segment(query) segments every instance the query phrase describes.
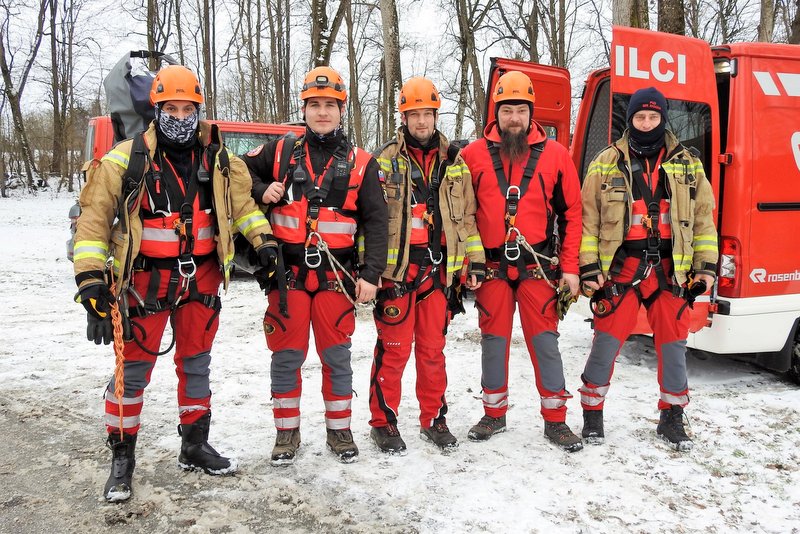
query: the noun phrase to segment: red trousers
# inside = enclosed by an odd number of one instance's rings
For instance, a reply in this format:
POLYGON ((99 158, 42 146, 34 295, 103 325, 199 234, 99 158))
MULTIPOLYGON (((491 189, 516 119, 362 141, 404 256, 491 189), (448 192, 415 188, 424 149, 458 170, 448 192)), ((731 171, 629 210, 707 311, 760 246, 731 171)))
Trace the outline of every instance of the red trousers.
POLYGON ((351 355, 351 337, 355 328, 354 307, 343 293, 325 289, 319 290, 315 271, 309 271, 305 289, 289 289, 287 296, 289 318, 281 316, 279 309, 279 292, 275 289, 268 294, 268 306, 264 319, 264 329, 268 348, 272 351, 271 370, 271 388, 275 426, 280 430, 300 428, 300 400, 302 388, 301 368, 308 352, 310 331, 313 327, 316 350, 321 359, 323 376, 322 394, 325 405, 325 420, 327 429, 349 429, 351 420, 352 380, 351 355))
MULTIPOLYGON (((124 368, 123 429, 125 433, 136 434, 140 427, 140 415, 143 404, 143 393, 150 380, 166 325, 172 315, 175 344, 174 362, 178 379, 178 408, 181 424, 192 424, 210 409, 211 394, 209 379, 210 352, 218 327, 219 308, 213 309, 200 302, 192 301, 181 305, 173 312, 166 310, 146 316, 131 319, 133 336, 148 350, 143 349, 134 341, 126 342, 124 352, 124 368)), ((208 260, 198 266, 195 277, 199 293, 217 295, 222 279, 218 261, 208 260)), ((112 376, 105 395, 105 423, 109 432, 119 430, 119 404, 114 394, 115 380, 112 376)), ((146 295, 150 283, 151 271, 134 272, 132 287, 141 295, 146 295)), ((167 297, 167 288, 171 270, 160 270, 159 298, 167 297)), ((188 298, 188 291, 184 296, 184 300, 188 298)))
MULTIPOLYGON (((660 291, 647 308, 648 321, 652 329, 658 364, 657 378, 660 388, 658 409, 666 409, 673 405, 685 406, 689 401, 685 351, 690 319, 685 299, 674 296, 669 289, 660 291)), ((601 410, 608 390, 616 359, 623 344, 636 325, 640 303, 633 289, 629 289, 621 296, 613 298, 614 311, 603 317, 594 317, 595 333, 591 350, 582 377, 583 385, 580 389, 582 407, 587 410, 601 410)), ((638 286, 643 299, 651 298, 658 289, 657 273, 653 270, 638 286)), ((630 282, 639 264, 639 258, 628 257, 616 281, 620 283, 630 282)), ((671 260, 663 260, 662 265, 667 279, 671 278, 671 260)))
MULTIPOLYGON (((486 415, 497 417, 505 415, 508 407, 508 363, 514 313, 517 304, 527 349, 535 371, 536 386, 541 399, 541 414, 547 422, 564 422, 566 415, 566 400, 572 397, 566 389, 562 361, 558 346, 557 317, 554 298, 555 290, 544 280, 530 278, 519 282, 515 290, 512 286, 517 278, 517 268, 509 267, 508 277, 512 282, 496 278, 485 282, 476 292, 476 305, 479 310, 479 325, 481 330, 483 403, 486 415)), ((488 267, 497 268, 496 264, 489 262, 488 267)))
MULTIPOLYGON (((443 420, 447 411, 445 396, 447 381, 444 352, 446 331, 449 321, 449 314, 445 294, 441 288, 433 289, 433 278, 428 278, 418 289, 398 297, 379 301, 375 309, 375 322, 378 334, 371 373, 369 402, 371 414, 370 425, 376 427, 386 426, 388 422, 396 426, 401 394, 402 376, 414 343, 417 376, 416 383, 416 394, 420 408, 420 425, 426 428, 431 427, 436 419, 443 420)), ((413 264, 409 267, 407 282, 412 283, 420 267, 413 264)), ((394 286, 393 282, 384 280, 383 291, 390 291, 394 286)), ((440 281, 445 277, 440 272, 440 281)))

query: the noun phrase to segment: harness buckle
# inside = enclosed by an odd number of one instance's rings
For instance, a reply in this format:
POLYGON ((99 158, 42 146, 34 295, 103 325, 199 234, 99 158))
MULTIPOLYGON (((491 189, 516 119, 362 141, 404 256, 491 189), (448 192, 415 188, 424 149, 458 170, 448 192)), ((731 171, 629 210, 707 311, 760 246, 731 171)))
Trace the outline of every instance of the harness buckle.
POLYGON ((515 261, 519 259, 521 255, 520 240, 522 236, 520 232, 513 226, 508 229, 505 240, 504 250, 504 254, 507 260, 511 261, 515 261), (512 239, 512 234, 516 232, 516 237, 512 239))
POLYGON ((319 234, 314 231, 310 231, 305 244, 304 253, 304 263, 310 268, 316 268, 320 266, 322 262, 321 248, 324 246, 324 242, 319 234), (316 244, 312 246, 311 242, 316 237, 316 244))
POLYGON ((521 195, 521 191, 519 187, 514 185, 510 185, 507 190, 505 198, 508 200, 518 201, 521 195))
POLYGON ((193 279, 195 275, 197 270, 197 266, 195 262, 194 257, 190 256, 188 260, 181 257, 178 258, 178 266, 177 270, 181 277, 186 281, 193 279), (190 269, 187 271, 187 267, 190 269))

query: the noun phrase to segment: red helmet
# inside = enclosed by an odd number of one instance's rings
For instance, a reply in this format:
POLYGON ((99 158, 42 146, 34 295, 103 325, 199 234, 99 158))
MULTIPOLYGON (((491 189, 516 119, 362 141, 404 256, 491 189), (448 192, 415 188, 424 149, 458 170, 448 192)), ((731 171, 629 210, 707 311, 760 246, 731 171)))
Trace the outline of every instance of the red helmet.
POLYGON ((330 67, 326 66, 321 66, 313 69, 306 74, 300 95, 302 101, 315 97, 329 97, 340 101, 342 105, 346 102, 347 94, 344 82, 340 74, 330 67))
POLYGON ((150 93, 150 100, 153 105, 172 100, 180 100, 193 102, 197 104, 202 104, 204 100, 198 78, 186 67, 179 65, 169 65, 159 71, 153 81, 150 93))

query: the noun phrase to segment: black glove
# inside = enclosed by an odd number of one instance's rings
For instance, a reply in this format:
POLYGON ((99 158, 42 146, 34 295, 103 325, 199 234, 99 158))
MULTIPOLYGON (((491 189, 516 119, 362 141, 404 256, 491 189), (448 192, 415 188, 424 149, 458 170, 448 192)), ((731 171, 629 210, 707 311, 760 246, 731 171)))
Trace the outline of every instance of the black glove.
POLYGON ((111 320, 111 306, 116 300, 106 284, 101 282, 96 284, 85 286, 79 291, 80 301, 87 311, 87 340, 95 342, 98 346, 101 342, 107 345, 113 340, 113 326, 111 320))
POLYGON ((266 245, 257 250, 259 264, 268 271, 270 277, 273 275, 276 268, 278 251, 277 246, 273 245, 266 245))
POLYGON ((90 315, 98 319, 104 319, 110 316, 111 306, 117 301, 108 287, 103 281, 98 283, 89 285, 82 287, 79 291, 79 301, 84 307, 90 315))

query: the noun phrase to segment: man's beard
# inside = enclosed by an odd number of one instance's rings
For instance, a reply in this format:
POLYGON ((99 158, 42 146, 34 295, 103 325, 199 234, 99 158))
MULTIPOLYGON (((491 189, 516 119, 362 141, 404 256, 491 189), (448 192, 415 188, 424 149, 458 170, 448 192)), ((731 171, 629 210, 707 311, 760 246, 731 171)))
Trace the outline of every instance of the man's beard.
POLYGON ((522 130, 517 133, 513 133, 509 131, 501 131, 501 138, 499 147, 501 154, 505 156, 512 162, 520 159, 529 152, 528 137, 527 132, 522 130))

